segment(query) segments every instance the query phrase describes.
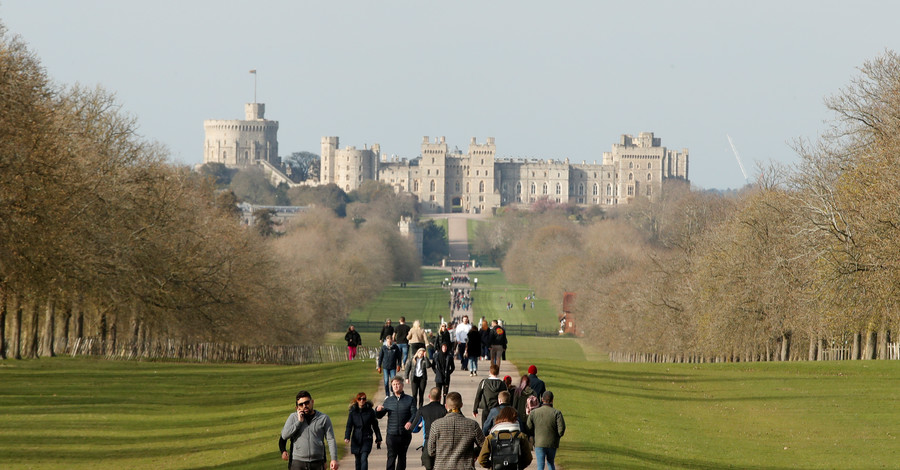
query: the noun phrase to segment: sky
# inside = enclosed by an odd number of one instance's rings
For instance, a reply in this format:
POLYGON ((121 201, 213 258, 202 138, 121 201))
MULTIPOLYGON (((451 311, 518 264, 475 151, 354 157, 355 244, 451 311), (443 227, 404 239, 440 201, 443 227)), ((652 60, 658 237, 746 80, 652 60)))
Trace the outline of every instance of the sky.
POLYGON ((322 136, 339 136, 341 147, 380 144, 383 153, 408 158, 418 157, 423 136, 445 136, 450 147, 466 150, 470 139, 496 138, 497 156, 595 162, 624 134, 652 132, 670 149, 689 149, 689 177, 696 187, 706 189, 740 188, 747 182, 727 138, 730 134, 751 182, 760 164, 797 162, 792 143, 799 139, 816 140, 833 118, 823 101, 848 85, 864 62, 900 47, 896 23, 900 15, 900 1, 533 1, 529 0, 477 2, 370 1, 54 0, 0 0, 0 21, 35 52, 55 84, 98 86, 115 93, 124 111, 137 118, 143 138, 166 144, 175 163, 202 164, 205 119, 244 119, 244 104, 254 101, 254 68, 256 101, 266 104, 266 118, 279 121, 279 152, 283 157, 302 150, 319 154, 322 136))

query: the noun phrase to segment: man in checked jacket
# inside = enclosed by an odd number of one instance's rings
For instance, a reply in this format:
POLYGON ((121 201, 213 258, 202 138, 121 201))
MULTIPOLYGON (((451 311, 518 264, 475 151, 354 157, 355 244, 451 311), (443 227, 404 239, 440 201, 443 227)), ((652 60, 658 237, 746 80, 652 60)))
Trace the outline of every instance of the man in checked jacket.
POLYGON ((463 405, 461 395, 457 392, 450 392, 446 398, 446 408, 449 412, 445 417, 435 420, 432 424, 428 439, 427 447, 429 455, 434 456, 434 470, 450 470, 473 469, 475 460, 479 453, 485 437, 481 428, 477 422, 464 416, 460 411, 463 405))

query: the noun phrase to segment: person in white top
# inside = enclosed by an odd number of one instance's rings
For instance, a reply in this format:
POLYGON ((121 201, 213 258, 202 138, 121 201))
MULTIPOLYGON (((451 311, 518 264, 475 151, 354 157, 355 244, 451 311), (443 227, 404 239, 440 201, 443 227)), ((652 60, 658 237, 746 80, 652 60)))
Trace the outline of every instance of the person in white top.
POLYGON ((466 355, 466 346, 467 336, 472 327, 466 314, 462 317, 462 321, 455 329, 457 344, 457 355, 461 363, 462 370, 468 370, 468 359, 466 355))

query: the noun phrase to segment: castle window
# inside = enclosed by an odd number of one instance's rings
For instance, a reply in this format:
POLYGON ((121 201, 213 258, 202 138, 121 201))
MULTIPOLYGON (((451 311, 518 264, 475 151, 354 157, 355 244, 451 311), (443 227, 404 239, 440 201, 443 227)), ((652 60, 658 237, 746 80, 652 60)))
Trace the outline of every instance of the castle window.
POLYGON ((593 186, 593 195, 596 196, 599 194, 599 187, 597 183, 594 183, 593 186))
POLYGON ((484 181, 481 181, 479 184, 479 192, 482 193, 484 192, 484 181))
POLYGON ((431 171, 429 168, 427 171, 427 175, 431 175, 431 171))
POLYGON ((633 196, 634 194, 634 186, 630 185, 627 188, 627 195, 629 196, 633 196))
POLYGON ((653 174, 649 173, 647 175, 647 181, 650 181, 652 179, 652 175, 653 174))
POLYGON ((244 156, 245 160, 249 160, 249 152, 245 151, 245 155, 244 156))
POLYGON ((419 190, 419 180, 414 180, 414 192, 418 192, 419 190))
POLYGON ((466 193, 469 193, 470 191, 470 183, 468 182, 466 182, 466 190, 465 188, 466 193))
POLYGON ((606 193, 607 196, 611 196, 612 194, 612 187, 609 183, 607 186, 606 193))
POLYGON ((430 183, 430 191, 433 192, 435 191, 436 185, 435 180, 431 180, 430 183))
POLYGON ((476 170, 476 176, 479 176, 480 174, 480 170, 476 170))
POLYGON ((559 195, 561 194, 561 186, 558 182, 556 185, 556 194, 559 195))
POLYGON ((652 192, 651 190, 651 186, 647 186, 646 191, 646 195, 648 198, 650 197, 652 192))
POLYGON ((346 191, 348 191, 349 193, 350 189, 350 185, 348 185, 350 184, 346 185, 346 191))
POLYGON ((455 191, 458 193, 460 190, 460 183, 457 181, 455 184, 455 191))
POLYGON ((647 168, 650 169, 652 168, 652 163, 648 163, 648 164, 647 168))
POLYGON ((629 181, 632 181, 634 178, 633 173, 629 173, 628 178, 629 181))
POLYGON ((629 169, 633 169, 634 164, 633 162, 629 162, 629 169))
POLYGON ((581 196, 585 195, 584 194, 584 184, 582 183, 580 183, 578 189, 578 194, 581 196))
MULTIPOLYGON (((516 194, 520 194, 522 193, 522 189, 521 182, 517 182, 516 185, 516 194)), ((518 202, 521 202, 521 198, 518 198, 518 202)))
POLYGON ((536 192, 536 187, 535 183, 532 183, 531 186, 531 194, 535 194, 536 192))
POLYGON ((502 192, 506 193, 508 188, 508 186, 506 182, 505 182, 503 183, 502 184, 502 192))
POLYGON ((547 183, 544 183, 542 187, 542 194, 547 195, 548 193, 548 187, 547 183))

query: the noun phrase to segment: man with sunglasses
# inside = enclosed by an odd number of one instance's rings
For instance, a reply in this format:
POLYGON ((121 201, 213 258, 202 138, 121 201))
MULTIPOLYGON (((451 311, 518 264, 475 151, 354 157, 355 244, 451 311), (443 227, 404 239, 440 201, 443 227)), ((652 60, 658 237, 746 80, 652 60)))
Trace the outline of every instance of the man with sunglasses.
POLYGON ((338 470, 337 447, 332 423, 329 417, 323 413, 314 410, 312 398, 308 391, 302 390, 296 395, 296 412, 291 414, 287 419, 281 433, 281 441, 292 440, 290 452, 284 450, 282 443, 282 460, 289 460, 289 470, 324 470, 326 461, 325 446, 326 440, 330 457, 330 470, 338 470))

